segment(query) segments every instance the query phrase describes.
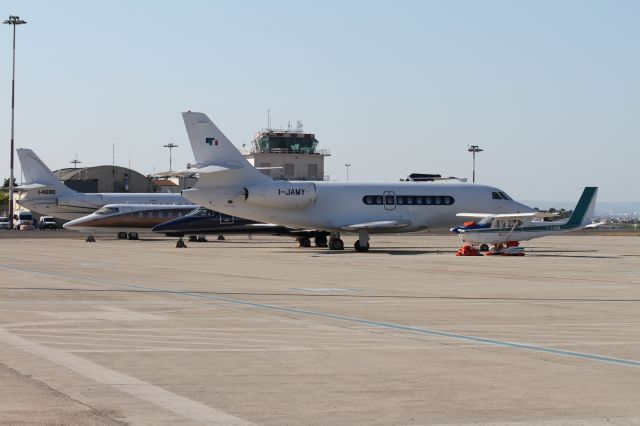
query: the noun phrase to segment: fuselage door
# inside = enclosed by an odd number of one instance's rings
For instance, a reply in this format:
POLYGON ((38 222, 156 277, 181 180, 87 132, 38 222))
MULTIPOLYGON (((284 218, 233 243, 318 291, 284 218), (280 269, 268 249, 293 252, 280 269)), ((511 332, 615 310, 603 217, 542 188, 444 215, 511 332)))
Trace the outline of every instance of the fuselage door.
POLYGON ((395 210, 396 206, 396 201, 395 192, 391 191, 384 191, 383 194, 383 202, 385 210, 395 210))

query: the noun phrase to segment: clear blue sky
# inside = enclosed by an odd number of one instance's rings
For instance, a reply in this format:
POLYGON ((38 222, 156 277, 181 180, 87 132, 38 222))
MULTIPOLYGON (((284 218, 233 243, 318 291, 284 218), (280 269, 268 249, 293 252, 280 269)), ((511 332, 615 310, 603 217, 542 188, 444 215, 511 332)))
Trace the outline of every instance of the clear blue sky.
MULTIPOLYGON (((271 109, 273 126, 301 120, 333 154, 325 164, 331 179, 345 179, 345 162, 351 163, 350 180, 395 181, 413 171, 471 177, 471 158, 466 145, 477 144, 486 150, 478 156, 478 181, 499 186, 519 199, 576 200, 585 184, 600 186, 599 201, 640 201, 640 1, 351 1, 224 1, 3 1, 2 20, 14 13, 29 22, 18 28, 16 146, 33 148, 53 169, 69 166, 76 152, 83 165, 111 164, 112 143, 116 145, 116 163, 145 172, 168 169, 168 152, 161 146, 171 141, 181 146, 174 151, 174 164, 181 166, 193 160, 179 112, 190 110, 206 112, 239 147, 266 124, 266 109, 271 109)), ((0 54, 0 177, 9 176, 11 27, 2 26, 0 54)))

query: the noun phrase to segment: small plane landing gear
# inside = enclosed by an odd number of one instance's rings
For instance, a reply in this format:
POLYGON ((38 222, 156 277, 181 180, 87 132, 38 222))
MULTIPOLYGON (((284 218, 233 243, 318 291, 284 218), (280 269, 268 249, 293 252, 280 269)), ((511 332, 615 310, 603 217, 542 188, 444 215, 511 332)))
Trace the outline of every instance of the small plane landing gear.
POLYGON ((176 243, 176 248, 185 248, 187 247, 185 243, 181 237, 176 243))
POLYGON ((489 246, 486 244, 481 244, 479 247, 479 251, 484 252, 490 251, 489 250, 489 246))
POLYGON ((340 238, 336 238, 334 239, 330 239, 329 242, 329 246, 330 250, 343 250, 344 248, 344 243, 340 238))
POLYGON ((219 236, 218 234, 217 240, 220 241, 224 241, 225 239, 224 235, 220 234, 219 236))
POLYGON ((128 235, 128 239, 131 240, 137 240, 139 239, 138 234, 137 232, 130 232, 128 235))
POLYGON ((365 243, 367 244, 365 246, 361 246, 359 240, 356 240, 355 244, 354 242, 354 247, 357 252, 365 252, 369 250, 369 243, 365 243))
POLYGON ((311 240, 307 237, 302 237, 298 238, 299 247, 303 247, 306 248, 311 247, 311 240))
POLYGON ((327 247, 328 245, 328 241, 326 235, 322 234, 317 234, 314 239, 315 246, 318 247, 327 247))
POLYGON ((96 241, 93 235, 88 235, 90 236, 87 236, 85 241, 88 242, 92 242, 92 243, 96 241))
POLYGON ((125 232, 118 232, 117 235, 117 239, 121 240, 123 239, 127 239, 127 233, 125 232))

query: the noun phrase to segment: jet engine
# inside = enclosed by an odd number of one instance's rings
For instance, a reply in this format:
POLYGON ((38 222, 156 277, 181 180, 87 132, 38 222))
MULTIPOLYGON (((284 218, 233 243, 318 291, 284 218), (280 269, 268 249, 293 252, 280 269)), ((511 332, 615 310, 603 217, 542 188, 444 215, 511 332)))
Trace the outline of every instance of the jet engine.
POLYGON ((275 182, 265 185, 257 185, 245 188, 244 191, 245 201, 248 203, 279 208, 302 208, 314 204, 316 199, 316 189, 315 184, 306 182, 302 183, 295 183, 283 181, 281 182, 275 182))

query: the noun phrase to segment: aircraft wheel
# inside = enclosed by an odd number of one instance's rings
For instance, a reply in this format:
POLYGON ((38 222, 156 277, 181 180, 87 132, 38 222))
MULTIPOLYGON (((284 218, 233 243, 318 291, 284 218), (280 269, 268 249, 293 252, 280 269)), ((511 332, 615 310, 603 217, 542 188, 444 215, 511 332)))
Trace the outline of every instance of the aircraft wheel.
POLYGON ((302 237, 298 239, 299 245, 301 247, 306 247, 304 248, 311 247, 311 240, 307 237, 302 237))
POLYGON ((138 233, 134 232, 130 232, 128 235, 128 239, 131 240, 138 240, 138 233))
POLYGON ((176 248, 186 248, 186 245, 182 239, 181 237, 176 243, 176 248))
POLYGON ((127 233, 125 232, 118 232, 117 237, 119 239, 127 239, 127 233))
POLYGON ((224 241, 225 239, 224 235, 220 234, 219 236, 218 234, 217 240, 220 241, 224 241))
POLYGON ((369 243, 366 244, 366 246, 361 246, 359 240, 356 240, 355 244, 354 242, 354 247, 357 252, 365 252, 369 250, 369 243))
POLYGON ((327 247, 328 243, 328 241, 326 235, 324 235, 320 234, 322 235, 317 235, 314 240, 316 246, 319 247, 327 247))
POLYGON ((329 248, 332 250, 343 250, 344 248, 344 244, 342 240, 338 238, 336 239, 334 239, 330 240, 329 244, 329 248))
POLYGON ((207 242, 206 237, 202 236, 198 236, 197 239, 198 242, 207 242))
POLYGON ((484 252, 489 251, 489 246, 486 244, 481 244, 479 248, 479 251, 484 252))
POLYGON ((86 238, 86 242, 94 242, 96 241, 94 237, 91 235, 90 235, 86 238))
POLYGON ((197 242, 197 236, 193 235, 191 235, 188 237, 188 241, 191 242, 197 242))

